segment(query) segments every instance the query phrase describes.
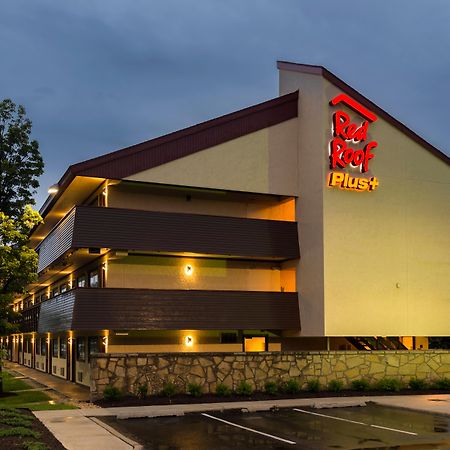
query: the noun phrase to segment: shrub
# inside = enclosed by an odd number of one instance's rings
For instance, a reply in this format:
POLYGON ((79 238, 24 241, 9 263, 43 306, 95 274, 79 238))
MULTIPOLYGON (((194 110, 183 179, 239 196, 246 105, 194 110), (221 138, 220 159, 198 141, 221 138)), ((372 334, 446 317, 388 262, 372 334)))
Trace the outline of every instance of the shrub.
POLYGON ((13 427, 15 428, 0 429, 0 437, 9 437, 13 436, 26 437, 32 437, 36 439, 40 439, 40 433, 23 427, 13 427))
POLYGON ((274 381, 267 381, 264 386, 265 393, 266 393, 270 395, 276 395, 278 392, 278 384, 274 381))
POLYGON ((352 381, 351 386, 353 390, 360 391, 368 391, 370 388, 371 387, 369 382, 367 379, 363 378, 360 379, 352 381))
POLYGON ((380 380, 376 383, 377 390, 378 389, 384 391, 390 391, 399 392, 402 387, 403 386, 401 381, 397 379, 393 378, 384 378, 380 380))
POLYGON ((139 384, 137 387, 136 394, 138 398, 143 399, 146 397, 147 397, 148 391, 148 385, 146 384, 139 384))
POLYGON ((165 382, 162 389, 162 394, 167 397, 169 397, 169 398, 173 396, 177 393, 177 389, 176 385, 172 382, 165 382))
POLYGON ((318 379, 312 379, 307 382, 307 390, 311 392, 316 392, 320 391, 320 383, 318 379))
POLYGON ((301 387, 299 383, 296 379, 290 379, 288 380, 282 384, 282 390, 284 393, 291 394, 295 394, 299 392, 300 392, 301 387))
POLYGON ((188 384, 187 389, 188 393, 194 397, 200 397, 202 394, 202 388, 200 384, 193 382, 188 384))
POLYGON ((239 395, 246 396, 250 396, 253 392, 253 388, 251 384, 245 381, 241 381, 238 385, 236 389, 236 393, 239 395))
POLYGON ((427 388, 428 386, 428 384, 426 380, 418 378, 411 378, 408 383, 410 388, 413 390, 423 390, 427 388))
POLYGON ((111 386, 106 386, 103 393, 104 399, 108 401, 113 401, 118 400, 121 396, 121 392, 118 388, 111 386))
POLYGON ((216 387, 216 395, 221 397, 225 397, 230 396, 232 392, 229 386, 225 384, 221 383, 218 383, 216 387))
POLYGON ((435 380, 434 380, 432 385, 433 387, 433 388, 441 390, 450 390, 450 378, 443 378, 435 380))
POLYGON ((342 391, 343 387, 344 386, 342 381, 340 380, 331 380, 328 385, 328 390, 332 392, 338 392, 342 391))
POLYGON ((31 417, 26 418, 28 419, 17 417, 0 417, 0 423, 3 424, 11 426, 31 427, 33 420, 31 417))

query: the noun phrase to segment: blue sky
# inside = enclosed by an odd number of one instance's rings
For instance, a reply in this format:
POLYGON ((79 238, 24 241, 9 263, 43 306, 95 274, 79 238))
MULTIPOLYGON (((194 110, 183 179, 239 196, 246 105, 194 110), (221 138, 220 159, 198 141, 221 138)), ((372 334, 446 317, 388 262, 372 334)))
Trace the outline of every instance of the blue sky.
POLYGON ((450 2, 446 0, 402 0, 370 2, 366 0, 122 0, 74 0, 70 2, 51 0, 3 0, 0 15, 0 98, 10 98, 26 107, 29 116, 33 121, 33 137, 39 141, 46 167, 37 196, 38 206, 45 200, 47 187, 57 181, 70 164, 200 122, 278 96, 277 59, 323 65, 350 84, 444 152, 450 153, 446 134, 450 117, 450 2))

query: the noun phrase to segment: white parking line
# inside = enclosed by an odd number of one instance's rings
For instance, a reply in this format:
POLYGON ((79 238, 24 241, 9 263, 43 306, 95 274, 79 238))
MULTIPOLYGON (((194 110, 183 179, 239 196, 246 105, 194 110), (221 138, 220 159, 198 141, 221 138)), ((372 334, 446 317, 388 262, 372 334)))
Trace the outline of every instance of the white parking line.
POLYGON ((317 413, 310 411, 294 408, 293 409, 294 411, 326 418, 342 421, 350 423, 357 424, 365 426, 369 426, 375 428, 383 429, 416 436, 419 434, 412 432, 407 431, 391 428, 385 427, 377 425, 369 424, 362 422, 355 421, 334 416, 331 416, 317 413))
POLYGON ((203 416, 213 419, 238 428, 258 434, 289 444, 294 445, 297 443, 293 441, 292 441, 276 436, 266 433, 253 429, 234 423, 228 421, 208 414, 206 413, 202 413, 203 416))

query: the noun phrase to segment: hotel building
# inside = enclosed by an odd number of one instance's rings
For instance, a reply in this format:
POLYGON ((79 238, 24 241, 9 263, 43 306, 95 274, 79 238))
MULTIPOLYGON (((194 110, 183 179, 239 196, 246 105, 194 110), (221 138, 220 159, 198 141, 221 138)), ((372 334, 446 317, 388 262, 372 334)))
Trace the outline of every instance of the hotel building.
POLYGON ((14 308, 22 312, 20 332, 4 338, 13 361, 83 384, 89 384, 89 356, 94 352, 230 352, 312 350, 427 349, 429 336, 450 336, 450 158, 324 68, 279 61, 280 95, 263 103, 163 136, 70 166, 40 211, 45 221, 34 230, 29 241, 39 254, 38 282, 29 287, 29 294, 15 300, 14 308))

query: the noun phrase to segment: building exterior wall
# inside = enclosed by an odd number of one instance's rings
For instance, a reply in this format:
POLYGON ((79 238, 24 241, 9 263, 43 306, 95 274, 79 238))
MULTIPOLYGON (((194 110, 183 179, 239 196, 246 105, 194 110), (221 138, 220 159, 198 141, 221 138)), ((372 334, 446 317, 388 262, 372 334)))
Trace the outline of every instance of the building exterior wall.
POLYGON ((381 117, 370 125, 369 137, 379 143, 371 160, 368 174, 378 177, 380 185, 375 191, 359 193, 326 187, 326 176, 330 172, 328 148, 331 137, 332 112, 329 101, 342 91, 319 75, 282 70, 280 74, 280 94, 299 89, 299 174, 298 209, 299 237, 301 257, 298 268, 298 284, 303 335, 350 336, 446 336, 450 331, 447 318, 450 314, 450 236, 448 229, 450 218, 450 194, 449 165, 434 155, 381 117))
POLYGON ((292 119, 190 155, 133 175, 125 179, 137 181, 240 191, 277 194, 282 195, 295 195, 297 180, 297 166, 291 162, 297 159, 296 153, 297 123, 296 119, 292 119), (273 167, 273 171, 268 170, 271 163, 273 167))
POLYGON ((141 183, 124 183, 108 185, 108 206, 112 207, 153 211, 174 212, 192 214, 200 214, 259 219, 295 221, 295 199, 282 200, 277 196, 256 196, 244 198, 221 191, 202 191, 196 189, 169 187, 161 188, 155 192, 155 186, 141 183))
POLYGON ((109 260, 108 265, 106 287, 117 288, 181 289, 223 290, 278 291, 295 292, 294 273, 288 270, 281 276, 282 271, 281 264, 217 259, 180 258, 174 257, 129 256, 116 260, 109 260), (186 269, 188 265, 192 268, 192 275, 186 275, 186 269))
POLYGON ((450 371, 450 351, 372 352, 329 352, 306 352, 296 353, 290 352, 234 353, 212 354, 208 353, 172 354, 119 353, 102 355, 98 354, 91 357, 91 398, 95 400, 101 397, 105 386, 114 386, 125 392, 136 393, 139 385, 147 384, 149 394, 159 394, 164 384, 169 381, 175 383, 181 392, 186 392, 187 384, 194 382, 199 383, 205 393, 214 392, 218 383, 223 383, 235 389, 240 381, 245 380, 258 390, 263 390, 265 382, 269 380, 278 381, 297 379, 301 385, 316 379, 325 387, 331 380, 340 380, 348 387, 353 380, 364 378, 374 382, 386 377, 393 377, 406 382, 415 377, 431 380, 442 378, 450 371))

